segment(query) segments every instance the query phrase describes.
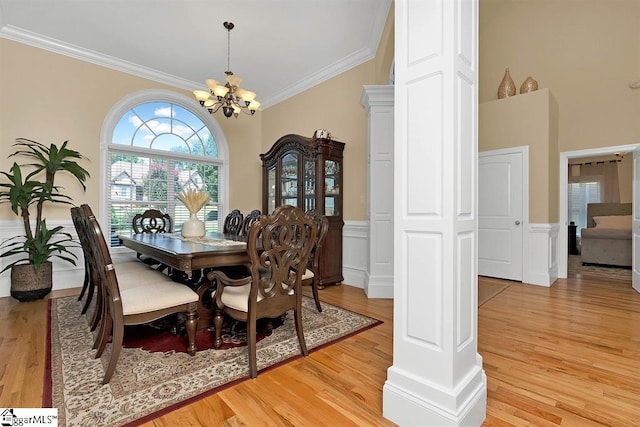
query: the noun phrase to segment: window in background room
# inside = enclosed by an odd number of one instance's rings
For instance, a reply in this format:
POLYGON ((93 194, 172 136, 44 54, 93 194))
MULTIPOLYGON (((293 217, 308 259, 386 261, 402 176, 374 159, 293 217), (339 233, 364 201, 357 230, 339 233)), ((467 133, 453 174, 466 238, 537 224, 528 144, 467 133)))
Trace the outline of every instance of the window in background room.
POLYGON ((569 184, 568 201, 569 213, 568 217, 570 222, 573 221, 577 226, 577 234, 579 237, 581 229, 587 227, 586 221, 587 217, 587 203, 599 203, 601 200, 601 186, 599 181, 594 181, 590 182, 586 182, 578 182, 569 184))
POLYGON ((570 164, 568 172, 569 191, 568 194, 568 215, 569 221, 573 221, 577 226, 577 236, 580 237, 581 229, 587 227, 587 204, 607 202, 616 203, 620 202, 620 197, 618 177, 618 160, 605 161, 600 161, 570 164))
POLYGON ((130 232, 133 215, 153 207, 172 216, 174 231, 180 231, 183 223, 189 219, 189 213, 185 206, 175 196, 187 188, 206 191, 212 199, 198 214, 199 218, 205 221, 207 231, 218 231, 221 227, 218 214, 221 210, 219 198, 221 169, 224 165, 218 154, 217 146, 211 132, 201 120, 186 108, 171 102, 146 102, 132 108, 121 117, 114 129, 111 142, 108 146, 107 167, 109 219, 112 248, 119 245, 117 234, 130 232))

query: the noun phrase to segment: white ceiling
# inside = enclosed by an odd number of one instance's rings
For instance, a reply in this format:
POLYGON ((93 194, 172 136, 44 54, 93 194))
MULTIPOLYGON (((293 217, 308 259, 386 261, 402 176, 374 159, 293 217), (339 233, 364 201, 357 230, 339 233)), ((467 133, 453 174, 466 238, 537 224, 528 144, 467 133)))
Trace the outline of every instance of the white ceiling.
POLYGON ((0 0, 0 36, 188 90, 205 89, 204 79, 224 80, 227 63, 227 31, 223 26, 223 21, 232 21, 236 26, 231 32, 231 71, 245 79, 241 87, 255 92, 264 109, 364 62, 374 58, 392 0, 60 0, 0 0))

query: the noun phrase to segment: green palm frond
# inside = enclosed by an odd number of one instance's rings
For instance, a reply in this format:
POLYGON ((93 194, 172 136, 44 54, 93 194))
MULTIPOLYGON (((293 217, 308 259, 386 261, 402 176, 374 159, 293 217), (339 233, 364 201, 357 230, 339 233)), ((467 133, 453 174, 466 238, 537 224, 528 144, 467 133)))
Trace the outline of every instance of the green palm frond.
POLYGON ((71 174, 86 192, 86 181, 90 176, 89 172, 80 165, 76 160, 87 160, 80 152, 68 148, 68 141, 64 141, 60 147, 55 144, 45 145, 39 142, 19 137, 14 145, 16 151, 8 157, 20 156, 28 158, 30 162, 22 165, 14 162, 9 172, 0 172, 0 177, 4 177, 4 182, 0 182, 0 203, 8 203, 15 215, 22 217, 25 231, 24 236, 15 236, 0 244, 0 257, 10 257, 10 263, 4 266, 2 272, 17 264, 30 263, 38 266, 54 257, 75 264, 76 254, 69 249, 78 247, 78 244, 69 233, 64 232, 62 227, 55 227, 49 230, 43 217, 43 208, 46 203, 73 204, 72 198, 63 193, 64 187, 55 185, 55 178, 58 172, 71 174), (35 205, 35 230, 31 229, 31 215, 35 205), (25 175, 23 168, 27 168, 31 171, 25 175), (45 179, 37 179, 43 175, 45 179))

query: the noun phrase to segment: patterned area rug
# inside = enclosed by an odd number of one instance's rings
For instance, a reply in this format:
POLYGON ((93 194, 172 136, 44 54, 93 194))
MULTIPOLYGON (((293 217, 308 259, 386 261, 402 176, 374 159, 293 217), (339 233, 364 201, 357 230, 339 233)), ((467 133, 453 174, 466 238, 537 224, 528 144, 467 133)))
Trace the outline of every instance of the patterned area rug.
MULTIPOLYGON (((138 348, 123 348, 114 374, 109 384, 101 385, 110 350, 110 344, 100 360, 94 359, 92 347, 93 339, 86 317, 80 314, 81 305, 74 296, 50 300, 48 348, 43 407, 58 407, 60 426, 120 426, 130 423, 137 424, 165 412, 211 394, 223 388, 248 378, 248 360, 246 347, 242 346, 224 350, 200 349, 194 357, 182 352, 151 352, 138 348)), ((312 298, 303 297, 303 324, 307 347, 312 351, 381 323, 382 322, 323 302, 323 313, 317 312, 312 298)), ((288 314, 282 325, 257 343, 258 370, 264 370, 301 356, 292 314, 288 314)))
POLYGON ((569 277, 579 278, 580 277, 593 277, 598 279, 627 281, 631 282, 632 276, 632 270, 628 268, 615 267, 609 266, 591 265, 583 266, 581 260, 580 255, 569 255, 568 257, 567 272, 569 277))

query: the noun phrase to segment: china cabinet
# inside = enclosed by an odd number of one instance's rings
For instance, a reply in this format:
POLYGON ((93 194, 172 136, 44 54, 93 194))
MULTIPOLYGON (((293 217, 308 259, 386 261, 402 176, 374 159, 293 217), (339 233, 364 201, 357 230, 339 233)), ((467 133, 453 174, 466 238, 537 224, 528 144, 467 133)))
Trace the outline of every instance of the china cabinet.
POLYGON ((319 258, 320 286, 339 283, 343 281, 342 266, 343 194, 343 157, 344 143, 328 138, 305 137, 298 135, 290 134, 279 138, 267 152, 260 155, 263 169, 263 213, 271 213, 278 206, 287 204, 299 207, 305 211, 316 209, 327 217, 329 224, 329 230, 323 242, 319 258))

